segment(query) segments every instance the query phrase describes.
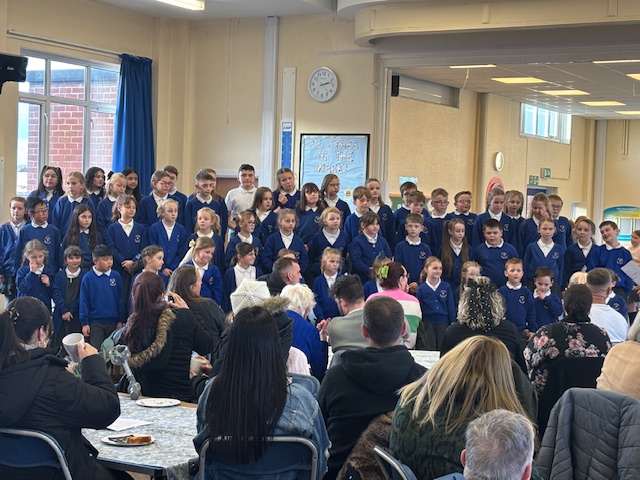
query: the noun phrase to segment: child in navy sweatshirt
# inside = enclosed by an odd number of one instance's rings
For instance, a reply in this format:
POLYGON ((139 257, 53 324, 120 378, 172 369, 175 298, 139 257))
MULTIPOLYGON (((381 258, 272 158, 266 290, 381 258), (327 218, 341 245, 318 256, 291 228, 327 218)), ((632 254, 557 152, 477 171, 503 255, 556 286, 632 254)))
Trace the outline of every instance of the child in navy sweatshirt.
POLYGON ((408 277, 408 292, 415 295, 417 292, 420 281, 420 275, 422 271, 424 263, 432 254, 430 247, 422 239, 420 235, 423 230, 423 215, 415 213, 410 213, 404 220, 406 235, 404 239, 396 244, 394 257, 396 261, 402 264, 407 271, 408 277))
POLYGON ((159 220, 157 213, 157 209, 160 204, 169 199, 169 192, 172 186, 170 176, 162 170, 157 170, 152 176, 151 180, 152 192, 141 199, 137 208, 135 218, 136 222, 141 224, 148 228, 159 220))
POLYGON ((474 260, 479 263, 482 269, 483 275, 489 277, 494 284, 498 287, 502 286, 506 283, 504 274, 506 262, 510 259, 518 257, 516 250, 513 246, 502 239, 502 226, 498 220, 491 218, 486 220, 483 226, 483 232, 485 241, 474 247, 473 254, 474 260))
POLYGON ((504 296, 506 310, 505 314, 507 320, 514 324, 525 340, 531 338, 537 330, 538 326, 536 318, 534 299, 531 291, 522 284, 522 280, 524 273, 522 260, 517 258, 513 258, 506 261, 504 274, 508 282, 497 290, 504 296))
MULTIPOLYGON (((532 290, 536 271, 539 267, 545 266, 550 268, 553 272, 552 279, 563 279, 564 257, 564 252, 565 248, 552 240, 556 232, 555 221, 549 218, 544 218, 538 225, 538 231, 541 237, 536 241, 529 244, 526 248, 524 256, 525 278, 525 282, 528 288, 532 290)), ((553 287, 555 293, 560 294, 560 285, 558 284, 553 287)))
POLYGON ((374 260, 380 257, 392 257, 392 253, 387 242, 381 234, 379 234, 380 227, 378 215, 373 212, 366 212, 360 219, 361 233, 355 237, 349 246, 349 256, 351 260, 352 269, 352 273, 359 275, 363 284, 368 280, 374 260))
POLYGON ((30 296, 36 298, 42 301, 49 311, 51 311, 52 289, 52 283, 56 272, 52 270, 47 266, 47 257, 49 253, 45 246, 38 240, 31 240, 26 245, 23 254, 24 261, 28 263, 19 268, 16 273, 17 297, 30 296))
POLYGON ((6 305, 17 296, 15 280, 15 248, 20 229, 27 224, 29 219, 26 208, 26 200, 22 197, 13 197, 10 201, 10 221, 4 224, 0 228, 0 246, 2 250, 0 269, 0 282, 2 285, 1 293, 4 293, 6 305))
POLYGON ((157 214, 161 221, 154 223, 148 230, 149 243, 162 247, 164 254, 164 267, 162 272, 165 276, 169 277, 178 266, 187 250, 187 242, 188 234, 182 225, 177 220, 179 213, 179 202, 174 199, 168 199, 159 206, 157 210, 157 214))
POLYGON ((81 333, 82 330, 80 320, 79 309, 80 287, 82 279, 87 270, 81 268, 82 264, 82 252, 80 248, 76 246, 71 246, 66 248, 63 254, 64 264, 63 268, 57 272, 53 281, 52 296, 55 306, 53 318, 55 337, 54 345, 60 345, 63 337, 71 333, 81 333))
POLYGON ((14 266, 15 272, 23 263, 23 255, 24 249, 27 243, 32 240, 38 240, 44 245, 48 252, 47 259, 47 265, 50 270, 54 272, 58 269, 58 260, 59 248, 61 241, 59 230, 55 226, 48 223, 48 210, 45 201, 37 197, 29 197, 26 202, 28 214, 31 219, 31 223, 28 223, 21 228, 15 243, 14 258, 14 266))
POLYGON ((456 320, 456 312, 454 302, 453 293, 449 284, 441 280, 442 270, 442 263, 437 257, 431 256, 425 262, 423 275, 426 281, 420 285, 418 289, 417 297, 420 302, 422 313, 422 321, 425 323, 427 331, 427 350, 435 350, 440 351, 443 343, 445 331, 448 326, 456 320))
POLYGON ((99 244, 92 252, 94 264, 93 268, 85 274, 82 280, 80 290, 80 320, 82 327, 82 332, 85 337, 89 337, 90 344, 99 350, 102 343, 116 329, 121 328, 125 318, 125 308, 122 277, 113 268, 113 256, 111 250, 105 244, 99 244))
POLYGON ((618 282, 614 291, 626 300, 630 293, 633 286, 633 280, 620 268, 632 260, 631 253, 619 243, 618 238, 620 231, 616 223, 612 221, 604 221, 599 226, 600 231, 604 244, 596 248, 587 263, 587 272, 597 267, 609 268, 615 272, 620 278, 620 282, 618 282))
POLYGON ((555 283, 552 269, 543 265, 537 269, 535 273, 535 289, 533 294, 536 314, 536 322, 538 328, 558 321, 563 312, 563 307, 561 298, 552 292, 552 285, 555 283))

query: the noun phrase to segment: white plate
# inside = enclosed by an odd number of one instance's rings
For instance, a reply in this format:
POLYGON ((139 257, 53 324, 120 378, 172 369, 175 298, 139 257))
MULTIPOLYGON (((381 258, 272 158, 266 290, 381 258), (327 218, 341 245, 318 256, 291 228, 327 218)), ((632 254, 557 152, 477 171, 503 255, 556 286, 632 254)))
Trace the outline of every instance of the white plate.
MULTIPOLYGON (((150 435, 151 439, 149 442, 141 443, 127 443, 123 441, 119 441, 116 439, 120 439, 132 436, 132 434, 121 434, 117 435, 109 435, 101 438, 102 442, 109 445, 125 447, 133 447, 149 445, 156 440, 150 435)), ((134 434, 137 435, 143 435, 141 434, 134 434)))
POLYGON ((146 398, 144 399, 140 399, 136 401, 136 404, 147 407, 153 407, 158 408, 175 406, 181 404, 180 400, 167 398, 146 398))

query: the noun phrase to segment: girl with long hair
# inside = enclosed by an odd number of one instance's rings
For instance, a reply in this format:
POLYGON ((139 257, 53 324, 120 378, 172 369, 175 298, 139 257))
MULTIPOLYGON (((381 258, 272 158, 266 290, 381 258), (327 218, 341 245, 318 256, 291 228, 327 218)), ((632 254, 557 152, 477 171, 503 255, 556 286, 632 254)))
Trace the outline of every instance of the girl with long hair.
POLYGON ((256 231, 259 239, 264 246, 267 237, 278 229, 278 214, 280 207, 274 208, 274 201, 273 192, 267 187, 259 187, 256 191, 253 203, 250 209, 256 216, 256 231))
POLYGON ((82 267, 89 268, 93 266, 92 253, 93 248, 102 242, 101 237, 98 231, 92 209, 87 205, 80 204, 73 209, 69 226, 61 246, 59 258, 63 258, 64 252, 68 246, 79 246, 82 252, 82 267))
POLYGON ((65 195, 61 197, 50 212, 49 223, 57 227, 60 232, 66 232, 69 226, 70 221, 74 208, 79 204, 88 205, 93 213, 94 208, 93 203, 89 198, 86 189, 84 175, 80 172, 71 172, 67 177, 66 183, 67 191, 65 195))
POLYGON ((86 188, 88 196, 92 203, 93 209, 97 208, 98 204, 105 196, 105 172, 102 168, 95 166, 91 167, 85 172, 86 188))
POLYGON ((49 211, 53 210, 59 198, 65 195, 65 192, 62 186, 62 172, 60 167, 46 165, 41 169, 40 178, 37 189, 29 193, 28 197, 37 197, 44 200, 49 211))
MULTIPOLYGON (((198 403, 198 436, 193 440, 198 450, 206 439, 210 440, 209 452, 238 464, 247 464, 260 459, 265 451, 270 437, 286 435, 302 436, 312 441, 318 450, 316 478, 321 478, 326 471, 329 440, 317 402, 310 392, 298 384, 288 383, 279 345, 279 339, 275 320, 267 310, 257 305, 239 310, 228 333, 228 348, 219 373, 208 384, 198 403)), ((213 466, 208 458, 205 477, 209 477, 208 470, 213 466)))
POLYGON ((460 288, 462 267, 465 262, 473 259, 472 251, 469 247, 467 242, 465 222, 460 218, 453 218, 446 221, 443 230, 443 236, 441 250, 437 256, 441 259, 443 268, 442 279, 448 283, 452 288, 454 295, 454 300, 456 305, 460 297, 460 288))

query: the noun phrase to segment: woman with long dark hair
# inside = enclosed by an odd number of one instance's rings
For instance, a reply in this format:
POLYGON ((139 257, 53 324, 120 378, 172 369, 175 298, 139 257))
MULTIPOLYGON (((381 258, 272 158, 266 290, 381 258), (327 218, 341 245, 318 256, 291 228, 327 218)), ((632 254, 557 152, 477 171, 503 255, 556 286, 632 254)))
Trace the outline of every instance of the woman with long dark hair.
POLYGON ((167 292, 173 299, 169 304, 164 299, 164 284, 158 275, 150 272, 142 272, 132 289, 132 300, 131 311, 122 340, 129 348, 132 354, 129 362, 145 396, 177 398, 182 401, 193 401, 196 396, 189 379, 190 362, 192 350, 204 355, 213 351, 215 340, 209 333, 205 331, 188 308, 187 303, 175 292, 167 292))
MULTIPOLYGON (((198 436, 193 440, 198 451, 205 440, 211 439, 210 451, 235 463, 248 464, 261 458, 270 437, 286 435, 302 436, 312 441, 318 449, 317 478, 322 478, 326 470, 329 440, 317 401, 309 391, 295 383, 288 384, 279 346, 279 336, 273 316, 265 308, 253 306, 239 310, 229 331, 227 351, 219 374, 209 382, 198 403, 198 436), (225 441, 217 441, 222 436, 225 441)), ((291 478, 286 475, 277 478, 291 478)), ((210 478, 205 472, 204 478, 210 478)))
MULTIPOLYGON (((82 435, 81 428, 104 429, 120 415, 120 406, 118 397, 103 360, 89 343, 78 344, 78 354, 81 360, 82 380, 66 370, 67 361, 55 356, 56 350, 48 348, 52 327, 50 312, 41 301, 31 297, 21 297, 12 301, 0 316, 0 399, 0 427, 32 429, 47 433, 56 439, 64 451, 73 478, 83 480, 112 478, 110 472, 96 462, 97 452, 82 435)), ((19 478, 17 472, 0 465, 0 478, 19 478)), ((36 473, 31 471, 32 478, 44 478, 45 471, 36 473)))

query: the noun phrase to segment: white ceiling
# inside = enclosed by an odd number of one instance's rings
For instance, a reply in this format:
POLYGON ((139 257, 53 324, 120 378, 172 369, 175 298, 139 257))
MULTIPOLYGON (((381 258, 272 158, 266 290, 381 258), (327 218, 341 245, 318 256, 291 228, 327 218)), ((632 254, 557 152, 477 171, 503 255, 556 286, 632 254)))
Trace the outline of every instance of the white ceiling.
MULTIPOLYGON (((640 115, 626 116, 614 112, 622 110, 640 111, 640 81, 627 77, 628 72, 640 74, 640 63, 594 64, 591 60, 640 59, 640 38, 638 26, 627 25, 611 27, 548 31, 534 38, 526 31, 505 33, 504 38, 487 35, 480 37, 473 33, 452 35, 390 37, 376 41, 372 52, 414 53, 441 51, 439 66, 417 66, 393 68, 393 72, 471 91, 494 94, 566 113, 595 118, 640 118, 640 115), (471 45, 478 50, 478 62, 464 61, 463 64, 482 63, 494 63, 498 68, 478 69, 450 69, 447 64, 455 63, 454 49, 468 50, 471 45), (539 78, 548 83, 529 85, 507 85, 492 81, 491 77, 511 77, 530 76, 539 78), (588 92, 589 96, 556 97, 543 94, 539 90, 576 89, 588 92), (626 105, 611 107, 588 107, 580 101, 616 100, 626 105), (509 46, 515 54, 504 55, 505 44, 509 46)), ((194 12, 164 4, 153 0, 91 0, 156 17, 179 18, 190 20, 324 14, 349 9, 350 0, 206 0, 205 11, 194 12)), ((393 2, 398 0, 371 0, 371 2, 393 2)), ((363 5, 363 0, 357 0, 355 4, 363 5)), ((423 64, 435 65, 432 60, 423 64)))

